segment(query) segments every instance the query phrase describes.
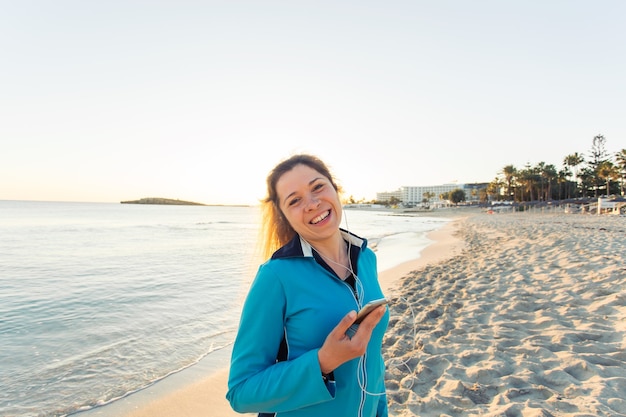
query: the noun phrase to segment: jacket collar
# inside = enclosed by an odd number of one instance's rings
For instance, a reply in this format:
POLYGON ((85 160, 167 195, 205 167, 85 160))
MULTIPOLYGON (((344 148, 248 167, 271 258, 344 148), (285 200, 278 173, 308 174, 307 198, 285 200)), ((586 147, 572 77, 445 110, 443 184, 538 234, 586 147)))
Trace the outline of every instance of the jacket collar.
MULTIPOLYGON (((279 249, 272 255, 271 259, 278 259, 300 257, 313 257, 312 246, 298 235, 296 234, 292 240, 279 249)), ((340 229, 343 239, 350 243, 352 245, 364 250, 367 246, 367 240, 356 235, 344 229, 340 229)))

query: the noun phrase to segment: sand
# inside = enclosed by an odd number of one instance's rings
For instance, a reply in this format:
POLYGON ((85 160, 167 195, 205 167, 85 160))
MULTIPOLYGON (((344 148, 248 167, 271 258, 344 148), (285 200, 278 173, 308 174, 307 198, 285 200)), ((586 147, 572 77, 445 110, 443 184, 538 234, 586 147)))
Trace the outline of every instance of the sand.
POLYGON ((464 220, 458 226, 466 245, 461 254, 441 263, 428 265, 405 276, 392 289, 391 320, 384 344, 384 353, 388 368, 386 377, 391 416, 626 416, 626 225, 626 217, 608 216, 511 213, 494 215, 480 214, 464 220))
POLYGON ((233 411, 225 398, 228 375, 228 369, 224 368, 216 374, 167 394, 147 404, 141 406, 125 415, 129 417, 202 417, 212 416, 219 417, 244 416, 257 416, 253 414, 240 414, 233 411))
MULTIPOLYGON (((391 416, 626 416, 626 218, 617 216, 563 215, 528 213, 489 214, 473 211, 429 235, 435 242, 423 250, 419 258, 380 274, 381 285, 392 299, 390 306, 391 322, 385 338, 383 352, 388 367, 386 378, 391 416)), ((128 417, 199 417, 204 416, 225 417, 242 416, 231 410, 225 399, 227 368, 178 390, 165 393, 124 415, 128 417)))

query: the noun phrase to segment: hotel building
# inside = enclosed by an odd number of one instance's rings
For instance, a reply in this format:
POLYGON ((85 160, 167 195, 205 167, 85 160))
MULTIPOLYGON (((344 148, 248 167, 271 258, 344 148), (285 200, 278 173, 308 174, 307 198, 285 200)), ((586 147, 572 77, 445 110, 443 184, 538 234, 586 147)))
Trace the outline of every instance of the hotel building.
POLYGON ((432 193, 434 196, 429 199, 430 203, 437 205, 447 202, 441 200, 440 195, 459 189, 463 190, 465 194, 465 200, 468 202, 479 202, 479 191, 486 188, 487 184, 480 183, 478 184, 448 184, 429 186, 404 186, 397 190, 392 192, 381 192, 376 194, 377 201, 384 202, 390 201, 391 197, 395 197, 405 205, 414 205, 421 204, 425 199, 425 193, 432 193))

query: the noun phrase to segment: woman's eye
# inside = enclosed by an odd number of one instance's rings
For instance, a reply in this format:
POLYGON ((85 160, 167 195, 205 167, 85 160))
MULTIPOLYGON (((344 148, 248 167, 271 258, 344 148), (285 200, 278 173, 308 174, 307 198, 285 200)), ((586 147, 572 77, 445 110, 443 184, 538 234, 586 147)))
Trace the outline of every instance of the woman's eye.
POLYGON ((322 189, 324 185, 322 184, 316 184, 313 189, 315 191, 317 191, 321 189, 321 187, 322 189))
POLYGON ((297 204, 300 200, 300 198, 295 198, 291 200, 290 200, 288 204, 288 206, 293 206, 297 204))

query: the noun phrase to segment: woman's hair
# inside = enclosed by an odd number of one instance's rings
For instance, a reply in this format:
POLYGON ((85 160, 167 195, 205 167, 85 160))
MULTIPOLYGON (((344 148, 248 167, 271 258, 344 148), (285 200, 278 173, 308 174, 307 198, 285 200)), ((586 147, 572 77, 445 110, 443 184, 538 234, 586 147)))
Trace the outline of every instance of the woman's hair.
POLYGON ((267 195, 262 202, 262 207, 261 234, 260 238, 261 246, 260 248, 263 259, 267 259, 276 250, 291 240, 295 234, 294 230, 283 215, 280 206, 276 189, 276 185, 282 175, 290 171, 297 165, 305 165, 321 174, 327 178, 338 193, 340 189, 325 163, 318 158, 314 156, 306 154, 297 154, 281 162, 271 171, 266 180, 267 186, 267 195))

